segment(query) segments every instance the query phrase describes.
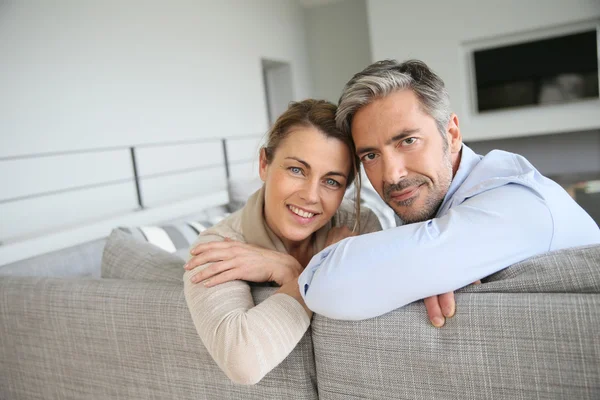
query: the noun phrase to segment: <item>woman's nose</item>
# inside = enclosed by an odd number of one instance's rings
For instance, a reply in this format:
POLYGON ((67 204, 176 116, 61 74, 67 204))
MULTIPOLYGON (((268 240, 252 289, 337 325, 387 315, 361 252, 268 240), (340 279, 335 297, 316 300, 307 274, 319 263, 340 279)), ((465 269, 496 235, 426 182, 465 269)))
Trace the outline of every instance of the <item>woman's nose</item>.
POLYGON ((301 198, 307 202, 307 203, 312 204, 317 203, 319 198, 319 180, 307 180, 301 192, 301 198))

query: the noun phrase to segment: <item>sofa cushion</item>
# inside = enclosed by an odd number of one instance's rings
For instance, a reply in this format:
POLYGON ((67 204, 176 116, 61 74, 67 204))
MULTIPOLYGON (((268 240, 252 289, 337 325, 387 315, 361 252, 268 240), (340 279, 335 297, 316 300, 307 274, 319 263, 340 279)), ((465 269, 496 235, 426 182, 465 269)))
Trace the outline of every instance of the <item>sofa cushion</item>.
POLYGON ((182 282, 184 260, 175 254, 170 253, 152 244, 135 239, 133 236, 118 229, 114 229, 108 237, 102 257, 101 272, 102 278, 126 279, 182 282))

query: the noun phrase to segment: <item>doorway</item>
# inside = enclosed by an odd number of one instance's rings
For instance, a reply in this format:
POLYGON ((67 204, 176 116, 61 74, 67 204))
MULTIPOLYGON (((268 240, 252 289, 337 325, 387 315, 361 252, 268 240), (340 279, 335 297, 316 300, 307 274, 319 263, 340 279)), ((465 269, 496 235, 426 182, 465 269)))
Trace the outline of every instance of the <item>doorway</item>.
POLYGON ((290 102, 294 99, 292 77, 290 64, 286 62, 263 59, 261 60, 263 76, 263 82, 265 90, 268 123, 269 127, 273 125, 277 118, 287 109, 290 102))

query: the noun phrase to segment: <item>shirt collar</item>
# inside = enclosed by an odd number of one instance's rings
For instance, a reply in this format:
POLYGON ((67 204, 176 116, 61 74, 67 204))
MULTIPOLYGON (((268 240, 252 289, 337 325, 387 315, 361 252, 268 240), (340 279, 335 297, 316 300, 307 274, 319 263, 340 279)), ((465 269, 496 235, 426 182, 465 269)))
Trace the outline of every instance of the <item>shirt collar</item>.
POLYGON ((454 195, 458 189, 464 182, 471 172, 482 158, 463 143, 461 150, 461 157, 458 170, 453 178, 450 186, 442 204, 439 210, 444 209, 446 205, 454 195))

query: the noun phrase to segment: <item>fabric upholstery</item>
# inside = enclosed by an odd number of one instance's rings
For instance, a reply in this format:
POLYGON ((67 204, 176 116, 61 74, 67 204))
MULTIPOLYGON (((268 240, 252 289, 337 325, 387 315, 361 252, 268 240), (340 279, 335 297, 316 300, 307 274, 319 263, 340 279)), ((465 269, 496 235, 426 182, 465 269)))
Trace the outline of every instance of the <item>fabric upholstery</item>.
MULTIPOLYGON (((212 360, 197 335, 184 300, 181 282, 116 279, 97 279, 0 276, 0 399, 268 399, 314 399, 319 398, 332 399, 600 399, 600 341, 598 333, 600 310, 598 280, 600 245, 542 255, 515 265, 488 278, 484 284, 465 288, 457 296, 457 313, 442 330, 430 326, 422 301, 377 318, 359 322, 334 321, 315 315, 312 326, 292 354, 255 386, 245 386, 232 384, 212 360)), ((252 291, 255 302, 261 302, 276 289, 255 284, 252 291)))
POLYGON ((137 240, 133 236, 115 228, 108 238, 102 257, 101 269, 103 278, 145 280, 151 280, 177 283, 182 285, 183 270, 184 260, 175 254, 169 253, 151 244, 137 240))
POLYGON ((484 284, 469 286, 461 290, 462 292, 481 293, 488 292, 519 293, 600 293, 600 245, 592 245, 550 252, 530 258, 498 272, 483 280, 484 284))
POLYGON ((531 399, 595 399, 600 397, 600 337, 597 333, 600 317, 600 246, 590 246, 545 254, 522 262, 494 275, 481 285, 469 286, 456 295, 457 311, 442 330, 430 325, 423 302, 419 301, 378 318, 356 322, 331 320, 315 314, 312 327, 320 398, 327 399, 531 399))
POLYGON ((430 325, 423 302, 417 302, 381 317, 363 321, 338 321, 315 315, 312 326, 317 370, 319 395, 321 399, 507 399, 597 399, 600 395, 600 339, 597 333, 600 316, 600 297, 596 295, 504 293, 457 294, 457 315, 448 321, 442 330, 430 325))
MULTIPOLYGON (((304 337, 292 354, 255 386, 234 385, 212 360, 195 331, 179 284, 148 281, 1 277, 0 285, 0 398, 13 400, 56 399, 65 400, 74 399, 195 399, 246 399, 251 400, 274 399, 316 399, 316 380, 311 338, 309 334, 304 337)), ((257 302, 269 295, 273 288, 257 287, 257 302)))

